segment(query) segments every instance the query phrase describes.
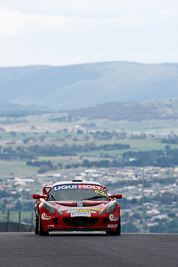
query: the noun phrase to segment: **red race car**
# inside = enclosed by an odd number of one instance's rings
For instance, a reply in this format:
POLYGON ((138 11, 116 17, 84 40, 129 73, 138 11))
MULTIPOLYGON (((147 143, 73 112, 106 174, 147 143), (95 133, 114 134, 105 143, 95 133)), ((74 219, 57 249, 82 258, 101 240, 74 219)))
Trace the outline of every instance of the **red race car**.
POLYGON ((106 231, 107 234, 116 235, 120 235, 121 231, 120 206, 118 202, 114 199, 121 199, 123 195, 119 194, 111 195, 107 194, 107 188, 103 185, 99 183, 79 180, 71 180, 73 181, 60 182, 50 185, 46 185, 43 189, 43 195, 34 194, 32 198, 36 199, 35 204, 35 224, 34 233, 41 235, 47 235, 51 231, 106 231))

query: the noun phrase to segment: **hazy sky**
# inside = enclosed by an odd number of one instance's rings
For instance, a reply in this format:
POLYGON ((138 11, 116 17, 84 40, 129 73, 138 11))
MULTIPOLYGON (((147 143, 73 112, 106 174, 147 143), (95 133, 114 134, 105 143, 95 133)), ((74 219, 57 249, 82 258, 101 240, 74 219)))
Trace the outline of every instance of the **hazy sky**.
POLYGON ((178 62, 178 0, 133 0, 129 1, 125 0, 0 0, 0 66, 20 66, 36 64, 49 65, 58 65, 58 66, 92 62, 115 61, 132 61, 146 63, 178 62))

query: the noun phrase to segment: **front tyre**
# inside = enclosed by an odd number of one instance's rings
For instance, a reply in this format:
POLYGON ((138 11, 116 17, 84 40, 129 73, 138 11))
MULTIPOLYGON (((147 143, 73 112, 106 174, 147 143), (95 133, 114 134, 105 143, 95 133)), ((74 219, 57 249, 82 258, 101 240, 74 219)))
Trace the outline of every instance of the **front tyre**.
POLYGON ((111 235, 116 236, 120 235, 121 233, 121 218, 119 218, 119 221, 118 226, 116 231, 112 231, 111 234, 111 235))
POLYGON ((38 222, 39 218, 36 213, 35 218, 35 223, 34 230, 35 234, 38 234, 38 222))
POLYGON ((43 231, 43 229, 40 217, 38 217, 38 233, 40 236, 44 236, 48 235, 49 232, 47 231, 43 231))

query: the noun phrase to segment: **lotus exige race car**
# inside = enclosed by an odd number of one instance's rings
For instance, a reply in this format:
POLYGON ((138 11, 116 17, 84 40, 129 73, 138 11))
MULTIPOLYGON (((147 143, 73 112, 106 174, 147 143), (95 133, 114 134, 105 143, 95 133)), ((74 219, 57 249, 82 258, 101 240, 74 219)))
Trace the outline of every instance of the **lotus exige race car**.
POLYGON ((59 182, 52 185, 46 185, 43 189, 43 195, 34 194, 32 198, 36 199, 35 204, 35 224, 34 233, 41 235, 47 235, 51 231, 106 231, 107 234, 116 235, 120 235, 121 231, 120 206, 118 202, 114 199, 122 199, 122 194, 108 195, 107 192, 107 188, 103 185, 99 183, 79 180, 72 180, 74 181, 59 182))

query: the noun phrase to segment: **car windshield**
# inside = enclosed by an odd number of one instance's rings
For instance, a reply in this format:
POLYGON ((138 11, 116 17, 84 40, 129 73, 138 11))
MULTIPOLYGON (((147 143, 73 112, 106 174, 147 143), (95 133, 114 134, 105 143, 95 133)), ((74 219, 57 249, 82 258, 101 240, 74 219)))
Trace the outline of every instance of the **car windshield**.
POLYGON ((87 189, 87 185, 83 188, 78 188, 77 186, 79 185, 75 185, 76 187, 73 187, 73 185, 66 185, 64 186, 57 186, 55 187, 49 192, 47 200, 52 201, 66 201, 73 200, 77 201, 88 200, 94 200, 98 201, 105 200, 105 201, 109 200, 109 198, 106 192, 103 188, 99 186, 97 190, 97 187, 95 186, 88 185, 92 188, 91 189, 87 189))

